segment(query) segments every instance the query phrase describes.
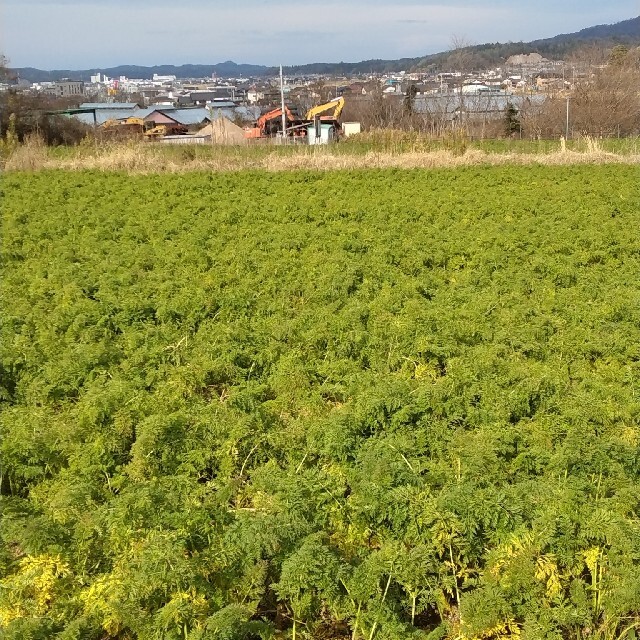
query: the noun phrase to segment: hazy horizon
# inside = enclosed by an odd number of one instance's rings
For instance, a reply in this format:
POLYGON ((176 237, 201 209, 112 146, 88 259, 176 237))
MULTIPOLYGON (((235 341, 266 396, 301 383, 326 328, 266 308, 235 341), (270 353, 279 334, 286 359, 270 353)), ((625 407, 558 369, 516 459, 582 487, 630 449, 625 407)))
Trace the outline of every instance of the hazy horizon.
POLYGON ((416 57, 450 49, 454 36, 472 44, 542 39, 601 24, 616 23, 638 15, 638 0, 621 0, 614 6, 593 0, 568 0, 562 4, 551 0, 525 1, 516 5, 506 0, 455 0, 446 5, 413 0, 391 5, 380 0, 346 0, 306 10, 298 3, 287 0, 270 3, 265 0, 245 0, 241 9, 216 1, 188 0, 179 7, 167 0, 92 0, 82 3, 77 0, 5 0, 0 6, 0 50, 9 60, 10 66, 73 70, 113 67, 126 64, 143 66, 197 64, 214 64, 229 60, 239 63, 271 66, 331 62, 416 57))

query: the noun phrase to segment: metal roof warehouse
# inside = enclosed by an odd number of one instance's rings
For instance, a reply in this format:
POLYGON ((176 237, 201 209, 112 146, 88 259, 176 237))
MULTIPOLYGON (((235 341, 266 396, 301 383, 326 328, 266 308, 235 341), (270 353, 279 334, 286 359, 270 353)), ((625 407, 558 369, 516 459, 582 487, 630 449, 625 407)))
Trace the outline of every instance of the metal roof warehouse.
POLYGON ((102 125, 110 120, 123 120, 131 117, 135 117, 150 122, 163 122, 172 121, 185 126, 193 126, 209 122, 211 118, 209 110, 205 108, 180 109, 169 106, 152 106, 144 109, 133 103, 121 103, 99 104, 86 103, 80 106, 83 111, 74 113, 74 110, 70 110, 69 115, 88 125, 102 125), (155 121, 153 114, 160 115, 155 121))

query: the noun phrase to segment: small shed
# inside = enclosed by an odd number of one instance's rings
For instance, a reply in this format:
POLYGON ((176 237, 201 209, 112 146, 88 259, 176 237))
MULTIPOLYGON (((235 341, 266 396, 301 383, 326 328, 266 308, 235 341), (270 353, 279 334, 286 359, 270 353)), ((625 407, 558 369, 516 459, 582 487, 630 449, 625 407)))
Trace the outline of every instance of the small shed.
POLYGON ((361 133, 361 122, 344 122, 342 125, 342 132, 345 137, 347 137, 361 133))
POLYGON ((168 109, 157 109, 150 110, 143 118, 146 123, 153 123, 154 126, 163 125, 170 127, 182 128, 193 132, 205 123, 209 121, 209 115, 206 109, 176 109, 172 108, 168 109))
POLYGON ((336 138, 336 130, 334 125, 325 123, 318 122, 318 127, 315 123, 307 127, 307 136, 309 145, 326 144, 335 140, 336 138))
POLYGON ((152 123, 157 126, 163 124, 170 125, 174 125, 178 123, 178 120, 169 116, 162 111, 158 110, 155 110, 143 117, 145 122, 152 123))

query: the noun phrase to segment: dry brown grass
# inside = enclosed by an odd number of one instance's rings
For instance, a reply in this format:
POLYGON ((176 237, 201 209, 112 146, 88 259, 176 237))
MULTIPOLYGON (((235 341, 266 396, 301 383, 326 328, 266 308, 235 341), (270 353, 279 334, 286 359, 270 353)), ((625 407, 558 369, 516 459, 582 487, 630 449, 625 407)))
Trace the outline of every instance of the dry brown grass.
POLYGON ((4 166, 5 170, 9 171, 13 170, 32 171, 45 168, 48 155, 48 151, 46 146, 41 138, 36 136, 31 136, 26 139, 25 143, 17 146, 10 154, 4 166))
POLYGON ((425 169, 479 165, 521 165, 540 164, 551 165, 616 163, 633 164, 640 164, 640 156, 621 155, 598 151, 583 153, 566 151, 547 154, 487 153, 477 150, 468 150, 461 155, 448 151, 441 150, 429 152, 406 152, 395 154, 384 152, 370 152, 363 155, 334 155, 327 153, 303 157, 297 156, 274 156, 267 159, 262 168, 272 171, 304 169, 322 170, 335 169, 400 168, 406 169, 419 168, 425 169))
POLYGON ((219 149, 208 155, 200 155, 194 151, 184 150, 183 154, 171 153, 157 145, 143 144, 108 144, 96 149, 85 147, 71 153, 57 155, 35 138, 16 149, 7 160, 4 167, 6 171, 32 171, 58 169, 75 171, 80 170, 121 171, 135 173, 171 173, 197 171, 230 172, 250 169, 272 171, 313 170, 317 171, 380 168, 439 168, 478 165, 523 165, 538 164, 551 165, 616 163, 625 164, 640 164, 640 154, 617 154, 602 150, 596 141, 588 145, 586 152, 569 151, 563 143, 556 152, 542 154, 502 153, 488 153, 475 149, 467 149, 463 154, 448 150, 426 151, 347 153, 336 153, 329 147, 311 149, 304 147, 287 154, 275 152, 266 154, 236 153, 219 149))

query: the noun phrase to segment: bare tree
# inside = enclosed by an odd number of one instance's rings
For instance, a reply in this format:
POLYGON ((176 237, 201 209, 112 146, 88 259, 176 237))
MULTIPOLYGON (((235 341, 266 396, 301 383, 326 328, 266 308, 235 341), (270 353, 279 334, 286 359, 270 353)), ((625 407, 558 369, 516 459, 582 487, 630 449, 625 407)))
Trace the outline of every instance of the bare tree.
POLYGON ((5 54, 0 53, 0 82, 15 81, 16 77, 15 73, 9 68, 9 58, 4 55, 5 54))
POLYGON ((465 77, 471 70, 473 65, 473 56, 470 49, 472 45, 471 41, 464 36, 455 34, 451 36, 451 51, 449 55, 448 61, 453 71, 460 74, 454 83, 458 96, 457 121, 457 125, 462 128, 468 133, 468 123, 465 117, 465 101, 463 92, 463 88, 465 77))
POLYGON ((588 43, 571 52, 566 59, 568 63, 579 67, 583 66, 587 68, 591 68, 608 63, 609 53, 607 49, 596 43, 588 43))
POLYGON ((447 63, 452 70, 459 71, 463 74, 468 73, 472 70, 474 57, 471 48, 474 43, 465 36, 461 35, 453 34, 450 39, 451 46, 449 55, 447 59, 447 63))
POLYGON ((640 49, 628 50, 616 47, 613 51, 596 53, 593 49, 588 50, 589 61, 607 59, 607 64, 595 64, 584 63, 586 70, 576 81, 572 91, 551 96, 537 111, 522 114, 524 129, 543 137, 558 137, 565 134, 567 106, 568 99, 570 132, 574 135, 586 135, 600 137, 637 135, 640 131, 640 95, 638 91, 640 84, 640 49))

